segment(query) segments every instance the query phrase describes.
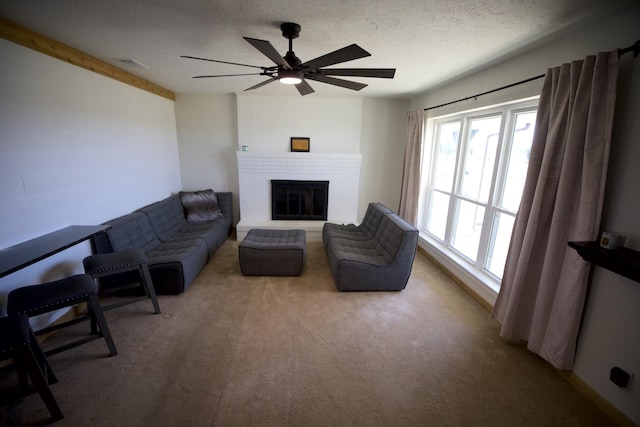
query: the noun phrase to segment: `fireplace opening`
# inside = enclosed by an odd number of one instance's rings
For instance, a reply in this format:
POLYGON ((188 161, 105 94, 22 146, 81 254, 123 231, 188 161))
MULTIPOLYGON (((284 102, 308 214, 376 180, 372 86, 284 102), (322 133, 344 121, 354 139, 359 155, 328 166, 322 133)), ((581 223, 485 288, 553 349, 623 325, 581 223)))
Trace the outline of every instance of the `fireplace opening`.
POLYGON ((316 220, 327 221, 327 216, 328 194, 329 181, 305 181, 283 180, 271 180, 272 210, 272 220, 316 220))

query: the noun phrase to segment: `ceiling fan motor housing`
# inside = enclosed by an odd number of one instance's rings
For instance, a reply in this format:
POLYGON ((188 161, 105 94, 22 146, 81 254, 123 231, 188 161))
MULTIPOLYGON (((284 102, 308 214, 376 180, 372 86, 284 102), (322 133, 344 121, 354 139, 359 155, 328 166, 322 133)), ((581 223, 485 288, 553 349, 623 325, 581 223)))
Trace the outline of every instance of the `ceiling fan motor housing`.
POLYGON ((303 63, 295 54, 292 49, 292 39, 298 38, 301 28, 299 24, 288 22, 281 24, 282 35, 289 40, 289 49, 284 57, 284 58, 289 65, 294 68, 298 67, 303 63))
POLYGON ((290 39, 298 38, 300 33, 301 27, 299 24, 288 22, 284 23, 282 23, 280 27, 282 32, 283 37, 290 39))
POLYGON ((287 63, 293 67, 297 67, 301 65, 302 61, 296 56, 294 52, 290 50, 291 51, 288 51, 284 57, 284 58, 287 62, 287 63))

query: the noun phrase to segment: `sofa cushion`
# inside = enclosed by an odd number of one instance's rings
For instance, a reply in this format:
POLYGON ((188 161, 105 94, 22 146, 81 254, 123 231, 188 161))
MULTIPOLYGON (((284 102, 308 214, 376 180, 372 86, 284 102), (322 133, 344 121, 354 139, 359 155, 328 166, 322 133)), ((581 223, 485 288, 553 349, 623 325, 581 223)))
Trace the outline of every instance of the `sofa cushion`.
POLYGON ((174 240, 172 241, 164 242, 147 254, 150 272, 155 289, 158 294, 177 294, 183 292, 187 289, 207 263, 207 249, 204 240, 198 238, 194 239, 174 240))
POLYGON ((218 220, 200 223, 186 223, 174 236, 175 239, 185 239, 198 238, 204 240, 206 244, 210 258, 214 255, 218 248, 222 245, 229 235, 229 229, 218 217, 218 220))
POLYGON ((146 254, 150 252, 161 243, 154 231, 148 217, 142 213, 132 213, 108 222, 111 226, 106 232, 113 251, 119 251, 131 247, 136 247, 142 249, 146 254))
POLYGON ((211 189, 201 191, 187 192, 180 191, 179 195, 184 211, 184 215, 188 223, 195 223, 213 221, 222 215, 215 192, 211 189))
POLYGON ((139 209, 136 211, 147 215, 156 234, 161 241, 171 240, 174 234, 187 224, 185 219, 182 205, 180 199, 177 195, 174 195, 139 209))
POLYGON ((377 244, 372 240, 355 240, 339 238, 332 239, 331 249, 337 259, 355 261, 375 265, 387 265, 394 261, 393 255, 382 245, 377 244))

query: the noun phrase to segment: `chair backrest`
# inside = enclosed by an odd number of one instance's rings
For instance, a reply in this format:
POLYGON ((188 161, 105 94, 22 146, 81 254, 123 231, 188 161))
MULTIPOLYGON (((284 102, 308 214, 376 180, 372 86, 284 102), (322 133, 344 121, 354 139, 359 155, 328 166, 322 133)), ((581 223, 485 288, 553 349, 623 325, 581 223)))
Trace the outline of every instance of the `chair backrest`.
POLYGON ((113 251, 118 251, 130 247, 136 247, 141 249, 147 254, 161 243, 152 226, 148 216, 142 213, 132 213, 109 222, 111 226, 106 232, 113 251))
POLYGON ((387 214, 381 219, 381 223, 374 236, 374 242, 382 250, 390 255, 395 259, 399 256, 409 256, 412 263, 417 248, 418 236, 418 230, 394 213, 387 214))
POLYGON ((136 211, 148 215, 151 224, 158 238, 163 241, 169 240, 178 230, 186 224, 183 207, 178 195, 174 195, 139 209, 136 211))
POLYGON ((384 215, 393 212, 385 206, 379 202, 371 202, 368 206, 366 213, 360 226, 368 233, 373 236, 378 228, 384 215))

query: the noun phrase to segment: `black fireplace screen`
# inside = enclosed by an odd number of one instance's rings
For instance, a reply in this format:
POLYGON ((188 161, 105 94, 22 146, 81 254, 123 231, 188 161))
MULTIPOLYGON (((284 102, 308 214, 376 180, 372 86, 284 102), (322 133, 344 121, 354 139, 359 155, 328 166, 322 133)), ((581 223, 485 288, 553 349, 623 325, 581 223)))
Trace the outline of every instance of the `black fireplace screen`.
POLYGON ((272 208, 272 220, 318 220, 327 221, 327 216, 328 194, 329 181, 305 181, 283 180, 271 180, 272 208))

